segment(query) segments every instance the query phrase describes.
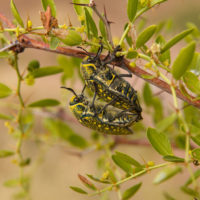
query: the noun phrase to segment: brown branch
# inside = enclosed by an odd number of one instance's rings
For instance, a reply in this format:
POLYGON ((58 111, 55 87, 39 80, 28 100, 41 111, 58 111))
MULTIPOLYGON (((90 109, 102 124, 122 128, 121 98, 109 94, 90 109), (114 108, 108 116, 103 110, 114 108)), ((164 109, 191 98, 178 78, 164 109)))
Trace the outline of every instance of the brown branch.
MULTIPOLYGON (((51 52, 65 55, 70 56, 81 58, 85 57, 85 56, 81 50, 63 47, 58 47, 54 50, 50 49, 49 45, 43 42, 38 41, 30 38, 25 35, 21 35, 18 39, 22 47, 27 48, 31 48, 38 49, 51 52)), ((171 90, 169 85, 165 82, 162 80, 158 78, 148 79, 146 79, 142 76, 146 75, 151 76, 153 75, 149 73, 142 69, 138 66, 134 67, 134 68, 130 66, 130 62, 128 60, 124 59, 124 63, 129 70, 135 75, 141 78, 168 93, 171 94, 171 90)), ((195 97, 190 96, 192 97, 189 98, 183 95, 179 89, 177 88, 176 90, 176 94, 178 98, 186 102, 191 105, 196 106, 194 107, 200 108, 200 100, 195 100, 195 97)), ((7 18, 0 13, 0 19, 6 23, 10 28, 13 28, 14 26, 7 18)), ((102 60, 105 56, 106 55, 101 55, 102 60)), ((116 63, 115 64, 119 66, 121 64, 116 63)))
POLYGON ((10 28, 16 28, 14 24, 2 14, 0 12, 0 19, 10 28))
MULTIPOLYGON (((85 56, 81 50, 63 47, 56 47, 58 48, 54 50, 50 49, 49 45, 43 42, 37 41, 28 37, 24 35, 21 35, 19 38, 19 43, 25 48, 31 48, 38 49, 55 53, 64 54, 64 55, 76 57, 81 58, 85 57, 85 56)), ((124 59, 124 63, 129 70, 135 75, 139 77, 168 93, 171 94, 171 90, 169 85, 165 82, 162 80, 158 78, 148 79, 146 79, 142 76, 146 75, 151 76, 153 75, 149 73, 142 69, 138 66, 134 67, 134 68, 130 66, 130 62, 128 60, 124 59)), ((196 100, 195 102, 195 97, 192 97, 192 96, 189 98, 183 95, 179 89, 177 87, 176 92, 176 94, 178 98, 186 102, 191 105, 196 106, 194 107, 200 108, 200 100, 196 100)), ((102 60, 104 57, 105 59, 105 55, 101 55, 102 60)), ((115 64, 119 66, 121 65, 117 63, 116 63, 115 64)))

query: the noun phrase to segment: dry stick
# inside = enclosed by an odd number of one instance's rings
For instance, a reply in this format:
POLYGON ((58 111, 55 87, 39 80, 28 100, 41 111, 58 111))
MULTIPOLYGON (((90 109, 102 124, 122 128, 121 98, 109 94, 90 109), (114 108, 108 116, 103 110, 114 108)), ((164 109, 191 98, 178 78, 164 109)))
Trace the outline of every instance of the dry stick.
MULTIPOLYGON (((38 49, 55 53, 64 54, 64 55, 82 58, 86 56, 80 53, 84 53, 82 51, 64 47, 57 47, 57 49, 55 50, 50 49, 49 45, 43 42, 40 42, 30 38, 24 35, 21 35, 19 38, 19 43, 25 48, 31 48, 38 49)), ((130 62, 128 60, 124 59, 124 63, 126 66, 132 73, 157 87, 170 94, 171 94, 171 90, 169 85, 165 82, 161 80, 158 78, 148 79, 146 79, 143 77, 144 75, 151 76, 153 75, 137 66, 133 68, 133 67, 130 66, 130 62)), ((194 106, 198 108, 200 108, 200 100, 195 100, 195 97, 189 97, 192 99, 190 99, 183 95, 179 89, 176 89, 176 94, 179 99, 181 99, 189 104, 194 106)), ((105 55, 101 55, 101 59, 105 58, 105 55)), ((119 65, 118 63, 114 63, 115 65, 119 65)))

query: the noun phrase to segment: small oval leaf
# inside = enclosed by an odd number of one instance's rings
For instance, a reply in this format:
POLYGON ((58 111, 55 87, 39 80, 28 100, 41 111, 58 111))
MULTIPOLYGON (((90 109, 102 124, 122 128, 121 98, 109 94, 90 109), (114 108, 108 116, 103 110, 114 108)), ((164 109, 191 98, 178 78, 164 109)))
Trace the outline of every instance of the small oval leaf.
POLYGON ((10 120, 14 119, 14 117, 9 115, 7 115, 0 113, 0 119, 5 120, 10 120))
POLYGON ((200 176, 200 169, 196 170, 193 174, 193 176, 188 179, 185 184, 185 186, 186 186, 190 185, 193 181, 194 178, 195 180, 199 178, 200 176))
POLYGON ((193 32, 194 29, 192 28, 193 29, 188 29, 176 35, 165 44, 161 50, 161 53, 163 53, 169 49, 181 40, 188 35, 193 32))
POLYGON ((55 0, 42 0, 42 4, 45 11, 46 11, 48 6, 51 8, 51 15, 54 17, 56 17, 56 7, 54 1, 55 0))
POLYGON ((80 45, 82 41, 82 39, 81 35, 77 32, 73 30, 69 30, 68 35, 63 39, 64 38, 59 38, 63 43, 69 46, 73 46, 80 45))
POLYGON ((79 174, 78 175, 79 178, 86 187, 93 190, 97 190, 97 189, 94 184, 90 182, 87 178, 79 174))
POLYGON ((189 43, 186 47, 182 48, 179 54, 175 60, 172 66, 172 74, 174 78, 178 80, 179 79, 182 77, 188 68, 193 58, 193 57, 195 50, 195 42, 190 42, 192 43, 189 43))
POLYGON ((177 117, 176 113, 174 113, 169 116, 165 118, 157 123, 156 127, 159 132, 163 132, 164 131, 170 126, 174 123, 177 118, 177 117))
POLYGON ((105 26, 102 20, 100 18, 99 25, 99 29, 103 38, 106 40, 107 40, 107 35, 105 26))
POLYGON ((0 158, 3 158, 11 156, 15 154, 14 152, 7 150, 0 150, 0 158))
POLYGON ((183 170, 179 167, 167 167, 165 168, 158 173, 155 178, 153 182, 155 184, 159 184, 165 181, 174 176, 178 173, 182 171, 183 170))
POLYGON ((50 48, 54 50, 58 47, 60 40, 56 37, 52 36, 50 40, 50 48))
POLYGON ((111 182, 106 180, 102 180, 93 176, 94 175, 87 174, 88 177, 94 181, 106 184, 111 184, 111 182))
POLYGON ((130 164, 121 159, 119 155, 112 155, 112 159, 115 163, 117 165, 124 171, 129 174, 132 174, 133 173, 133 169, 130 164))
POLYGON ((137 12, 138 0, 128 0, 127 13, 128 17, 130 22, 133 22, 136 14, 137 12))
POLYGON ((182 158, 175 156, 169 155, 167 155, 162 158, 165 160, 171 162, 177 162, 175 163, 180 162, 184 162, 186 161, 182 158))
POLYGON ((40 100, 32 103, 27 106, 31 107, 49 107, 56 106, 60 104, 60 102, 54 99, 42 99, 44 100, 40 100))
POLYGON ((33 71, 34 72, 29 73, 35 78, 39 78, 43 77, 57 74, 63 72, 63 68, 59 66, 46 66, 48 67, 43 67, 33 71))
POLYGON ((86 20, 86 25, 89 26, 88 29, 89 32, 91 29, 91 31, 96 38, 98 37, 98 31, 95 23, 87 8, 84 8, 85 12, 86 20))
POLYGON ((139 48, 142 46, 152 37, 156 30, 157 26, 156 25, 152 25, 148 27, 140 33, 136 41, 136 47, 139 48))
POLYGON ((147 132, 147 136, 151 144, 158 153, 164 156, 167 155, 173 154, 172 151, 171 145, 169 140, 165 134, 163 133, 159 133, 155 130, 157 129, 149 128, 148 128, 147 132))
POLYGON ((13 0, 11 0, 10 4, 12 13, 14 17, 19 24, 20 26, 24 28, 24 24, 22 19, 21 18, 17 9, 13 0))
POLYGON ((4 98, 10 96, 12 93, 12 91, 9 87, 2 83, 0 83, 0 98, 4 98))
POLYGON ((143 183, 139 183, 131 187, 126 190, 125 191, 122 196, 122 200, 127 200, 131 198, 140 188, 142 184, 143 183))
POLYGON ((200 135, 195 135, 197 136, 191 136, 191 138, 196 144, 200 146, 200 135))
POLYGON ((200 95, 200 81, 196 75, 191 72, 186 72, 183 77, 184 82, 189 90, 198 95, 200 95))
POLYGON ((80 5, 75 5, 78 4, 89 4, 90 2, 90 0, 72 0, 72 1, 74 4, 74 8, 77 14, 77 15, 82 16, 84 15, 84 7, 80 5))
POLYGON ((193 158, 194 158, 200 161, 200 148, 195 148, 197 149, 192 150, 192 154, 193 158))
POLYGON ((78 193, 84 194, 88 194, 86 191, 78 187, 72 186, 69 187, 74 191, 78 193))
POLYGON ((137 161, 133 158, 126 154, 120 152, 116 152, 116 154, 119 158, 128 163, 135 166, 136 167, 142 167, 142 165, 137 161))

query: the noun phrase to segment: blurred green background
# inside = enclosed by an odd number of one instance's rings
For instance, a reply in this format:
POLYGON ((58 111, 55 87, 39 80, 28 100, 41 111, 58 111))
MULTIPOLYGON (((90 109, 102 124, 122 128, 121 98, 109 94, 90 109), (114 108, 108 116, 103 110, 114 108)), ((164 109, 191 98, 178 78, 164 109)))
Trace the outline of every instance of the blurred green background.
MULTIPOLYGON (((96 165, 94 161, 101 155, 101 152, 92 152, 87 154, 81 158, 68 154, 66 147, 59 143, 52 146, 48 144, 41 145, 44 156, 41 155, 41 162, 39 166, 32 166, 27 168, 27 171, 34 170, 33 173, 31 188, 31 195, 34 200, 56 200, 54 199, 64 200, 73 199, 73 200, 86 199, 80 195, 75 193, 68 188, 71 185, 82 186, 78 179, 77 174, 97 173, 96 165)), ((167 2, 154 8, 147 13, 146 18, 148 23, 153 24, 170 18, 172 21, 172 28, 175 33, 186 28, 186 22, 194 22, 199 28, 200 22, 200 0, 170 0, 167 2)), ((163 200, 162 192, 169 190, 171 194, 179 199, 191 199, 181 193, 177 186, 181 185, 184 180, 186 180, 187 174, 182 173, 178 174, 175 178, 157 186, 152 184, 152 181, 158 171, 153 171, 143 177, 131 181, 126 184, 122 185, 122 189, 132 184, 137 183, 141 180, 145 180, 141 189, 133 198, 137 200, 152 199, 156 199, 163 200)), ((54 98, 61 99, 64 108, 69 100, 64 97, 65 94, 60 90, 60 74, 46 78, 38 79, 32 88, 23 84, 23 97, 30 102, 44 98, 54 98)), ((103 6, 105 6, 109 20, 113 22, 112 27, 112 32, 113 36, 120 36, 123 30, 123 24, 127 21, 126 10, 126 0, 95 0, 99 10, 103 12, 103 6)), ((15 189, 4 188, 3 183, 8 179, 15 178, 19 173, 18 167, 12 163, 12 159, 0 159, 0 200, 10 200, 15 189)), ((25 53, 19 55, 20 60, 19 64, 22 71, 32 59, 39 59, 41 66, 57 65, 56 59, 57 55, 50 53, 26 48, 25 53)), ((40 0, 31 1, 23 0, 15 0, 15 3, 23 19, 26 20, 28 15, 33 22, 33 26, 41 25, 39 11, 43 11, 40 0)), ((158 158, 156 153, 151 147, 128 146, 120 145, 117 150, 128 154, 141 162, 150 160, 161 162, 158 158)), ((68 24, 68 17, 74 25, 78 24, 77 18, 72 5, 69 0, 55 0, 57 11, 57 17, 60 24, 64 23, 68 24)), ((16 88, 16 78, 15 73, 5 61, 0 60, 0 82, 4 83, 14 89, 16 88)), ((15 142, 9 134, 7 134, 7 130, 4 125, 4 122, 0 121, 0 149, 15 149, 15 142)), ((32 158, 33 162, 38 158, 38 145, 33 141, 26 141, 23 147, 23 154, 32 158)), ((0 0, 0 12, 10 19, 12 19, 8 0, 0 0)), ((72 127, 74 126, 77 131, 81 130, 82 135, 88 135, 89 130, 81 126, 77 127, 77 123, 72 123, 72 127)), ((138 81, 134 87, 141 92, 142 81, 138 81)), ((0 111, 4 110, 3 99, 0 103, 0 111)), ((148 118, 144 118, 144 124, 149 124, 148 118)), ((13 98, 9 98, 7 103, 17 100, 13 98)), ((177 151, 175 155, 182 155, 182 152, 177 151)), ((80 83, 76 83, 73 87, 77 88, 80 83)), ((117 199, 114 193, 113 195, 113 200, 117 199)), ((99 196, 90 198, 97 200, 99 196)), ((176 55, 178 49, 174 49, 176 55)))

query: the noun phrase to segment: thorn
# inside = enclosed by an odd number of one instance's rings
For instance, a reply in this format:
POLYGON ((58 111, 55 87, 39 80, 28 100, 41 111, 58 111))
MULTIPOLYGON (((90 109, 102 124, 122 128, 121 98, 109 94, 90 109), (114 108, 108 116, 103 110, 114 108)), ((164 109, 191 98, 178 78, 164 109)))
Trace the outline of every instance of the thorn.
POLYGON ((104 15, 106 20, 109 26, 111 23, 115 23, 113 22, 108 20, 105 6, 104 4, 104 15))

